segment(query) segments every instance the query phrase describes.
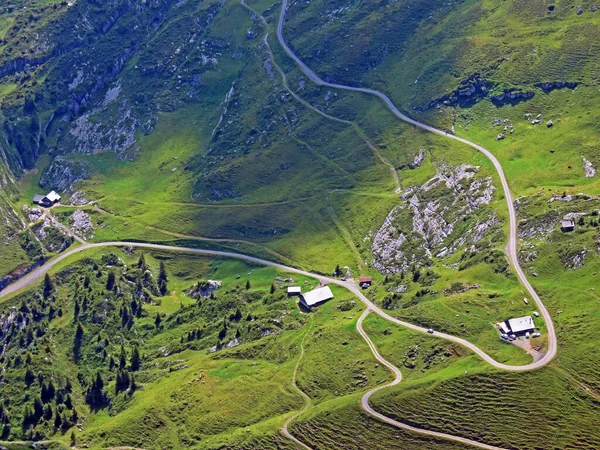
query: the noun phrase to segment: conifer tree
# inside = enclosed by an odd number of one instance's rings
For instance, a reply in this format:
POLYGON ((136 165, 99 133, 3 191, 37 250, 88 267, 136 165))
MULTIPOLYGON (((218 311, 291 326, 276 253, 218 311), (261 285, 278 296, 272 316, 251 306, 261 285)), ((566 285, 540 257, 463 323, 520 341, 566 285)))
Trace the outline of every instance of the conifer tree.
POLYGON ((134 346, 132 353, 130 363, 132 372, 133 371, 138 371, 140 367, 140 355, 137 346, 134 346))
POLYGON ((54 290, 54 285, 48 273, 46 273, 44 280, 44 292, 43 290, 44 295, 44 299, 48 299, 50 297, 54 290))
POLYGON ((161 261, 160 264, 159 268, 158 285, 160 292, 162 296, 166 295, 168 292, 168 277, 166 271, 165 265, 163 261, 161 261))
POLYGON ((137 387, 137 385, 135 381, 135 377, 133 373, 130 378, 129 391, 130 394, 132 394, 136 391, 137 387))
POLYGON ((73 353, 75 362, 76 361, 78 361, 80 357, 82 342, 83 344, 84 331, 82 326, 80 322, 78 322, 74 339, 73 353))
POLYGON ((140 256, 140 257, 137 264, 138 268, 142 270, 143 271, 147 270, 147 265, 146 263, 144 254, 142 253, 140 256))
POLYGON ((115 285, 116 277, 114 272, 113 271, 109 271, 107 279, 106 288, 109 291, 111 291, 115 285))
POLYGON ((28 387, 32 385, 35 380, 35 376, 29 367, 26 370, 24 380, 26 384, 28 387))
POLYGON ((125 349, 123 345, 122 344, 120 350, 119 365, 119 369, 123 370, 126 366, 126 354, 125 349))

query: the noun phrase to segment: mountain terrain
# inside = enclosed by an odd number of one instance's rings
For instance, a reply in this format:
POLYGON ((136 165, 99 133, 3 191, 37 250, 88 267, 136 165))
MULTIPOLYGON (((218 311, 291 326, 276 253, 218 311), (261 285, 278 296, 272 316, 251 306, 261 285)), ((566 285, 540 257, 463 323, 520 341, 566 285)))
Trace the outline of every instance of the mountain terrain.
POLYGON ((273 2, 269 0, 14 0, 0 9, 0 290, 20 280, 40 280, 12 293, 0 293, 0 405, 1 439, 18 447, 34 440, 49 448, 347 449, 570 448, 600 448, 599 412, 598 296, 594 281, 600 269, 598 108, 600 9, 593 1, 543 0, 520 1, 354 0, 273 2), (430 336, 372 313, 364 317, 364 301, 342 285, 332 286, 335 299, 308 312, 286 293, 287 286, 318 287, 319 277, 332 274, 339 281, 368 275, 374 282, 362 295, 391 317, 434 331, 430 336), (519 265, 548 309, 553 325, 544 319, 505 252, 512 225, 500 174, 490 158, 450 137, 456 136, 482 145, 496 157, 505 174, 516 211, 519 265), (514 345, 499 339, 495 323, 530 314, 541 336, 514 345), (536 371, 506 370, 489 364, 469 348, 436 335, 440 332, 466 339, 502 365, 519 366, 542 360, 551 349, 554 327, 558 344, 558 355, 536 371), (250 261, 176 252, 171 247, 233 252, 308 271, 312 277, 250 261), (378 97, 343 87, 381 90, 408 117, 443 130, 439 135, 402 121, 378 97), (373 393, 368 402, 378 413, 419 430, 402 428, 373 417, 362 407, 365 393, 393 382, 392 366, 401 369, 402 382, 373 393), (283 4, 282 35, 290 49, 327 84, 317 83, 290 57, 277 34, 283 4), (32 196, 53 190, 62 196, 61 204, 45 209, 32 204, 32 196), (169 250, 135 246, 147 243, 169 245, 169 250), (573 231, 565 231, 563 222, 572 220, 573 231))

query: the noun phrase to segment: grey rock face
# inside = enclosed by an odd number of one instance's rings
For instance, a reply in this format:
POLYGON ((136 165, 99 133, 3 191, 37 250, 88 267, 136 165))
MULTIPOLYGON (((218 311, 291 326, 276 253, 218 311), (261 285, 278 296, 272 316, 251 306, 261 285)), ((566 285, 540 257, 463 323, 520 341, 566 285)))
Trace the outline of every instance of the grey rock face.
POLYGON ((457 167, 442 167, 434 177, 421 186, 414 186, 405 191, 401 197, 402 204, 393 208, 376 234, 373 241, 373 266, 382 273, 389 274, 406 270, 413 264, 425 264, 434 256, 441 258, 449 256, 465 245, 473 244, 481 240, 488 230, 498 222, 495 216, 481 217, 481 214, 475 214, 482 206, 490 203, 493 197, 494 189, 491 178, 474 177, 480 168, 464 164, 457 167))
POLYGON ((40 186, 47 190, 55 190, 61 192, 71 192, 74 188, 74 184, 88 177, 88 170, 84 163, 74 161, 61 157, 57 157, 44 172, 40 181, 40 186))
POLYGON ((584 165, 584 169, 585 177, 588 178, 593 178, 596 174, 598 169, 594 168, 593 163, 582 156, 582 158, 584 165))
POLYGON ((71 228, 74 233, 83 238, 93 238, 93 233, 95 229, 92 222, 91 218, 87 212, 77 209, 73 214, 71 218, 71 228))

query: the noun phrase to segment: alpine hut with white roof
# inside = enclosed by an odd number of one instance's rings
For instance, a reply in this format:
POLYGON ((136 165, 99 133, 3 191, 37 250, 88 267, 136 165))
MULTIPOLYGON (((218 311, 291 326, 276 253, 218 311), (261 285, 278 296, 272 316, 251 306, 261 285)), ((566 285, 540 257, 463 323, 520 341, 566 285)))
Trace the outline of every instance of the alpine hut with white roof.
POLYGON ((329 300, 335 298, 331 290, 328 286, 324 286, 300 295, 300 302, 308 309, 323 303, 329 300))
POLYGON ((61 201, 61 196, 53 190, 45 196, 39 195, 33 196, 33 203, 45 207, 50 207, 57 203, 61 201))
POLYGON ((530 316, 521 317, 510 319, 498 324, 500 328, 503 333, 510 334, 521 335, 535 330, 535 325, 532 317, 530 316))

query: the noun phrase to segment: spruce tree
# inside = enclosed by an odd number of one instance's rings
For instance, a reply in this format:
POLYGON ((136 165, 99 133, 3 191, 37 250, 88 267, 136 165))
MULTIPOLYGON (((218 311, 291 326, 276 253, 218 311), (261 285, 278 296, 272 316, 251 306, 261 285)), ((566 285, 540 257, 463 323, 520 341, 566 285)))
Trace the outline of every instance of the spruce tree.
POLYGON ((39 396, 34 399, 33 408, 36 419, 36 421, 42 418, 44 413, 44 406, 39 396))
POLYGON ((109 271, 107 279, 106 288, 109 291, 113 290, 113 288, 115 285, 116 277, 114 272, 113 271, 109 271))
POLYGON ((24 381, 28 387, 32 385, 35 380, 35 376, 34 374, 28 366, 25 373, 24 381))
POLYGON ((160 328, 162 319, 161 318, 159 313, 157 313, 155 319, 155 325, 158 330, 160 328))
POLYGON ((163 261, 161 261, 160 264, 159 269, 158 284, 160 292, 162 296, 166 295, 168 292, 168 277, 166 271, 165 265, 163 261))
POLYGON ((54 290, 54 285, 49 275, 49 274, 46 273, 44 280, 44 288, 43 295, 44 293, 44 298, 47 299, 50 297, 54 290))
POLYGON ((250 280, 247 280, 245 288, 247 289, 245 290, 249 290, 251 287, 250 280))
POLYGON ((75 362, 76 361, 78 361, 80 357, 81 347, 83 342, 84 332, 83 328, 80 322, 78 322, 74 339, 73 353, 75 362))
POLYGON ((136 391, 137 387, 137 385, 135 381, 135 377, 133 373, 130 378, 129 391, 130 394, 132 394, 136 391))
POLYGON ((137 346, 134 346, 132 353, 130 362, 131 370, 135 372, 139 370, 140 366, 140 355, 137 346))
POLYGON ((126 354, 125 349, 123 345, 121 345, 120 352, 119 365, 119 369, 123 370, 126 366, 126 354))

